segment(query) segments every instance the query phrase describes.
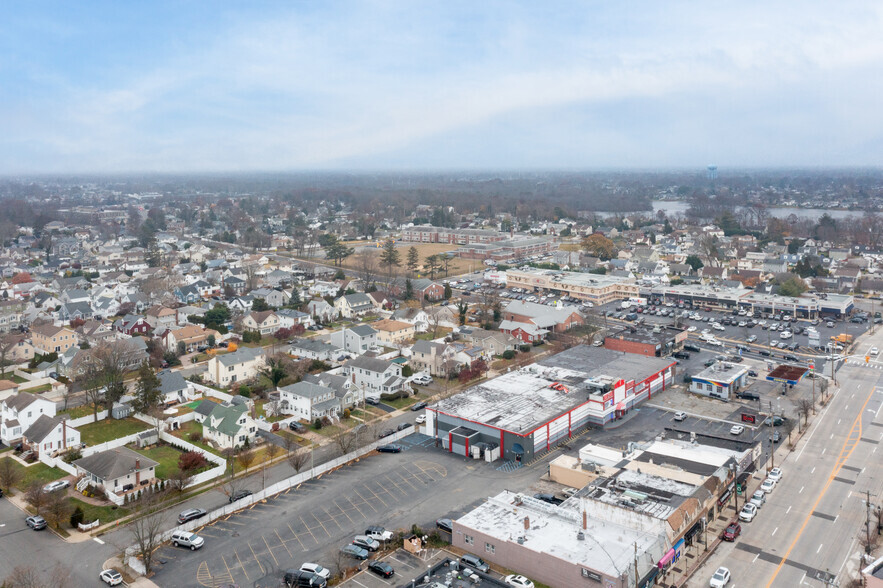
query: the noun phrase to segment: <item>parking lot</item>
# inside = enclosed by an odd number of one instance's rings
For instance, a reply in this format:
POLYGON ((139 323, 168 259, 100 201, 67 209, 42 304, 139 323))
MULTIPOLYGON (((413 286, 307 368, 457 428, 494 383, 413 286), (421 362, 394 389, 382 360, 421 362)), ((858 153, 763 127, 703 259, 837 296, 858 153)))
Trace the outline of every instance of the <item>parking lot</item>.
POLYGON ((162 586, 193 586, 195 582, 204 586, 228 583, 277 586, 285 569, 298 567, 305 561, 316 562, 334 571, 342 567, 356 566, 359 562, 341 555, 338 550, 371 525, 382 525, 389 529, 408 529, 415 523, 430 529, 436 518, 457 516, 471 505, 502 489, 529 485, 536 479, 536 473, 527 471, 513 475, 497 471, 493 465, 454 456, 435 449, 433 441, 424 435, 414 434, 398 442, 407 449, 399 454, 371 455, 197 530, 205 539, 205 547, 195 552, 165 544, 158 552, 155 581, 162 586))

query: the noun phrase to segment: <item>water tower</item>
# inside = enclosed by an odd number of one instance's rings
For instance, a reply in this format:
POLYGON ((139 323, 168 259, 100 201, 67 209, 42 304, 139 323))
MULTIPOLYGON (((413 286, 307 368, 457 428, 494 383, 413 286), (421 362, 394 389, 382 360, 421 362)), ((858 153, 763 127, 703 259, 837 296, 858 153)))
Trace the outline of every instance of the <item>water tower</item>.
POLYGON ((713 182, 717 179, 717 166, 715 165, 708 165, 707 168, 707 178, 713 182))

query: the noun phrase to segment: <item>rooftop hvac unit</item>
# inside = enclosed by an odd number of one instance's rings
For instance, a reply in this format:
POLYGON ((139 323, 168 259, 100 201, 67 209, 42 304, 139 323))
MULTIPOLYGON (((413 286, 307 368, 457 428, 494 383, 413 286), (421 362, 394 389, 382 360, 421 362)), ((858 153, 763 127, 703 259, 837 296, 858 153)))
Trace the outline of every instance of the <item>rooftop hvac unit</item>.
POLYGON ((577 536, 577 540, 581 541, 585 540, 585 535, 583 531, 578 531, 577 536))

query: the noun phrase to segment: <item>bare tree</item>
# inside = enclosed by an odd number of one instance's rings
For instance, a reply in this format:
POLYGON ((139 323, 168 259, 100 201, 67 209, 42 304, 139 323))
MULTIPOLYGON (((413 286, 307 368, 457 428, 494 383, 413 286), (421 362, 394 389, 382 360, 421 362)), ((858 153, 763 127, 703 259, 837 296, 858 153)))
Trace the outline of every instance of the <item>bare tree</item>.
POLYGON ((256 456, 253 451, 247 450, 240 450, 236 456, 236 460, 243 469, 246 475, 247 475, 248 468, 252 465, 255 460, 256 456))
POLYGON ((362 281, 363 289, 367 290, 375 281, 378 273, 378 262, 376 253, 368 248, 362 248, 356 256, 356 266, 360 280, 362 281))
POLYGON ((48 578, 44 578, 35 568, 28 566, 17 566, 13 569, 11 574, 2 581, 3 588, 69 588, 72 584, 69 570, 58 564, 50 572, 48 578))
POLYGON ((297 475, 306 466, 310 459, 310 454, 305 450, 295 449, 287 452, 286 458, 288 463, 297 475))
POLYGON ((140 500, 136 512, 136 516, 130 525, 130 529, 135 543, 135 554, 142 560, 145 570, 145 576, 150 577, 154 553, 161 543, 161 538, 164 525, 164 518, 161 506, 162 502, 162 493, 153 493, 140 500))
POLYGON ((258 287, 260 282, 260 278, 257 274, 257 268, 254 264, 249 264, 243 268, 245 275, 246 288, 249 291, 253 290, 258 287))
POLYGON ((9 493, 13 487, 17 485, 22 478, 22 473, 13 462, 11 458, 7 457, 0 460, 0 489, 2 489, 9 493))
POLYGON ((43 509, 43 515, 49 524, 59 530, 63 522, 69 519, 74 509, 68 501, 65 492, 61 491, 56 491, 48 494, 43 509))
POLYGON ((34 479, 28 486, 24 497, 26 502, 35 510, 37 514, 42 514, 43 507, 45 506, 48 496, 43 490, 42 484, 38 481, 34 479))
POLYGON ((804 428, 808 425, 808 418, 814 407, 812 399, 807 398, 799 398, 796 404, 798 416, 802 416, 804 423, 804 428))
POLYGON ((705 264, 714 267, 720 267, 720 253, 718 247, 717 239, 713 236, 709 234, 704 234, 697 240, 697 248, 701 257, 705 264))
POLYGON ((88 401, 93 407, 93 413, 97 423, 97 413, 102 402, 109 411, 114 402, 118 401, 126 392, 124 376, 131 363, 131 356, 132 350, 128 342, 124 340, 103 342, 88 351, 82 361, 77 367, 77 375, 75 380, 80 388, 84 391, 88 401))
POLYGON ((171 485, 171 488, 179 493, 183 493, 186 488, 192 479, 192 472, 184 470, 180 468, 176 468, 176 470, 171 473, 168 479, 171 485))
POLYGON ((12 334, 8 334, 0 337, 0 376, 5 376, 7 370, 5 369, 11 364, 8 360, 10 356, 15 356, 14 351, 20 339, 12 334))
POLYGON ((340 426, 338 431, 334 435, 333 440, 341 456, 345 455, 356 449, 358 440, 357 436, 350 431, 340 426))
POLYGON ((267 471, 275 458, 280 452, 281 448, 269 440, 265 445, 265 451, 267 458, 261 465, 261 481, 262 489, 264 489, 266 481, 267 471))

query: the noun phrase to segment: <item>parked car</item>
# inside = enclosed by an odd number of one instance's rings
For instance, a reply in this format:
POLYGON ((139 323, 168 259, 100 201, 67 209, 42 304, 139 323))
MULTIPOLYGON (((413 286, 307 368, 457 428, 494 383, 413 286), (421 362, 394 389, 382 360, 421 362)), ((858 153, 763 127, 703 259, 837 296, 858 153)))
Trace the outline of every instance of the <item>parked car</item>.
POLYGON ((686 351, 695 352, 697 353, 701 351, 701 350, 698 346, 690 344, 685 344, 682 348, 686 351))
POLYGON ((778 430, 774 430, 772 435, 771 438, 771 442, 774 443, 779 443, 781 439, 781 436, 778 430))
POLYGON ((735 396, 740 399, 751 400, 759 400, 760 396, 756 393, 743 391, 738 391, 735 396))
POLYGON ((252 492, 248 490, 239 490, 230 496, 228 500, 232 503, 242 499, 248 496, 252 495, 252 492))
POLYGON ((315 563, 305 562, 300 566, 300 571, 310 572, 319 576, 327 580, 331 574, 330 570, 320 565, 315 563))
POLYGON ((288 426, 291 431, 298 432, 305 432, 306 429, 305 426, 300 423, 296 421, 290 421, 288 425, 288 426))
POLYGON ((775 487, 776 481, 768 478, 761 484, 760 489, 765 493, 770 493, 775 487))
POLYGON ((722 537, 726 541, 734 541, 741 533, 741 525, 737 522, 732 522, 725 530, 722 537))
POLYGON ((192 520, 200 518, 206 515, 207 513, 204 509, 198 508, 193 508, 181 512, 177 518, 178 524, 182 524, 192 520))
POLYGON ((368 569, 374 573, 384 578, 388 578, 392 577, 395 573, 394 568, 389 564, 385 562, 377 561, 371 561, 368 565, 368 569))
POLYGON ((436 527, 449 533, 452 533, 452 520, 447 518, 441 518, 436 520, 436 527))
POLYGON ((749 502, 743 506, 739 514, 739 519, 746 522, 751 522, 757 514, 757 507, 749 502))
POLYGON ((767 477, 773 481, 777 482, 783 477, 783 472, 781 468, 775 467, 770 470, 767 477))
POLYGON ((31 516, 26 518, 26 524, 35 531, 44 529, 47 527, 47 523, 43 517, 39 516, 31 516))
POLYGON ((375 405, 375 406, 380 404, 380 400, 378 398, 374 397, 366 397, 365 401, 366 403, 371 405, 375 405))
POLYGON ((416 424, 421 424, 425 423, 426 419, 426 414, 422 414, 418 416, 417 417, 415 421, 416 424))
POLYGON ((677 411, 674 416, 672 420, 680 422, 686 420, 687 416, 688 416, 686 412, 682 411, 677 411))
POLYGON ((725 567, 719 567, 713 575, 710 581, 710 588, 725 588, 731 579, 731 575, 729 570, 725 567))
POLYGON ((364 560, 368 559, 369 553, 367 550, 362 548, 355 545, 350 544, 343 546, 339 551, 344 555, 355 558, 355 559, 364 560))
POLYGON ((377 541, 386 541, 391 539, 394 534, 390 531, 386 530, 383 526, 373 525, 367 528, 364 534, 369 537, 377 541))
POLYGON ((779 426, 783 425, 785 421, 785 417, 779 416, 777 415, 772 417, 767 417, 764 421, 764 426, 779 426))
POLYGON ((172 535, 171 540, 173 545, 176 547, 180 546, 187 547, 191 550, 195 550, 200 548, 204 545, 205 539, 189 531, 175 531, 172 535))
POLYGON ((484 573, 488 573, 490 568, 488 564, 479 557, 475 555, 467 553, 460 558, 460 563, 474 568, 484 573))
POLYGON ((386 445, 380 446, 377 449, 378 452, 385 453, 398 453, 402 452, 403 448, 402 446, 394 444, 390 444, 386 445))
POLYGON ((672 354, 672 357, 679 359, 683 359, 685 360, 690 359, 690 354, 683 351, 677 351, 672 354))
POLYGON ((372 552, 377 551, 380 547, 380 543, 376 540, 371 538, 366 535, 356 535, 351 543, 361 548, 366 549, 372 552))
POLYGON ((758 377, 758 372, 757 372, 754 370, 748 370, 748 371, 747 375, 751 377, 758 377))
POLYGON ((741 425, 733 425, 730 430, 730 434, 735 435, 739 435, 744 431, 744 427, 741 425))
POLYGON ((327 579, 311 571, 290 569, 285 572, 283 579, 285 586, 292 588, 325 588, 327 585, 327 579))
POLYGON ((378 438, 383 438, 394 435, 396 431, 392 429, 386 429, 381 432, 378 436, 378 438))
POLYGON ((43 488, 43 493, 49 493, 70 487, 70 482, 66 480, 59 480, 45 485, 43 488))
POLYGON ((429 405, 425 402, 421 401, 413 405, 410 410, 415 412, 423 409, 427 407, 429 405))
POLYGON ((414 424, 407 422, 403 423, 402 423, 397 426, 397 431, 402 431, 408 428, 412 428, 414 424))
POLYGON ((425 386, 430 384, 434 381, 432 377, 424 374, 414 377, 411 381, 416 384, 425 386))
POLYGON ((762 507, 765 502, 765 493, 760 490, 755 491, 750 500, 750 503, 755 505, 758 509, 762 507))
POLYGON ((104 582, 110 586, 115 586, 119 585, 123 582, 123 578, 121 574, 117 571, 113 569, 105 569, 99 574, 99 578, 104 582))
POLYGON ((535 588, 534 583, 523 575, 510 575, 505 577, 504 582, 508 585, 517 588, 535 588))

